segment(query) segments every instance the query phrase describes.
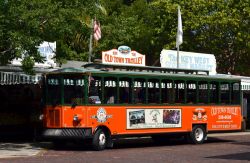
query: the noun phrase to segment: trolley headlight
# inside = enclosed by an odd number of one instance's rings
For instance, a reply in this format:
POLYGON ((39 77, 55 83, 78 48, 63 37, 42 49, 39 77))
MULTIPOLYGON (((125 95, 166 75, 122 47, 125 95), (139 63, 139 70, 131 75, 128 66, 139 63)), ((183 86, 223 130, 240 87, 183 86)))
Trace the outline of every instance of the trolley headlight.
POLYGON ((73 120, 74 121, 79 121, 79 119, 77 115, 74 115, 73 120))
POLYGON ((44 119, 44 115, 42 113, 39 117, 39 120, 43 120, 44 119))
POLYGON ((77 114, 73 116, 73 121, 77 122, 81 121, 82 117, 83 116, 77 114))

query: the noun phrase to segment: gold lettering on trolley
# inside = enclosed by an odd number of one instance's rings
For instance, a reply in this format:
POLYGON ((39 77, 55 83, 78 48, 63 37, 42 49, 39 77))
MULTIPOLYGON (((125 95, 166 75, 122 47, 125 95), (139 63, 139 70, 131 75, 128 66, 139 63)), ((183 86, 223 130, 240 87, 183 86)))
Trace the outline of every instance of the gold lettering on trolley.
POLYGON ((214 116, 220 114, 227 114, 225 113, 233 115, 238 115, 239 113, 239 109, 236 107, 229 107, 231 108, 227 107, 229 108, 225 107, 215 107, 211 108, 211 115, 214 116))

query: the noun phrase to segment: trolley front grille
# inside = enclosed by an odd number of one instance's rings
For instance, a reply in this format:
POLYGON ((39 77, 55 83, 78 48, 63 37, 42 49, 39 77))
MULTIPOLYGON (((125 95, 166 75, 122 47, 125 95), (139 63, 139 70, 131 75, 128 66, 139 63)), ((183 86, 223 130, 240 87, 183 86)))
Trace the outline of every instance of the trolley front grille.
POLYGON ((58 110, 49 110, 49 126, 59 127, 60 125, 60 111, 58 110))

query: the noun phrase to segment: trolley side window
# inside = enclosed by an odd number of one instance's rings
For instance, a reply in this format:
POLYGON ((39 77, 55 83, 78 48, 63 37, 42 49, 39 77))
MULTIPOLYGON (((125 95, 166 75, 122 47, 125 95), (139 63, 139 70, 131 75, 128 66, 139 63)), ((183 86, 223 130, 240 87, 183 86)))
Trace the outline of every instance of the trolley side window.
POLYGON ((136 78, 138 79, 134 79, 134 84, 133 82, 134 86, 133 92, 134 94, 134 103, 138 104, 137 103, 141 104, 146 103, 146 91, 147 85, 145 84, 147 84, 145 79, 141 78, 136 78))
POLYGON ((198 93, 199 103, 208 103, 208 97, 209 99, 208 92, 209 94, 208 86, 208 82, 204 81, 200 81, 199 83, 198 81, 198 89, 199 89, 198 93))
POLYGON ((88 95, 89 99, 89 103, 92 104, 101 104, 103 100, 102 97, 102 93, 103 89, 102 87, 103 83, 102 82, 102 78, 97 76, 89 76, 89 93, 88 95))
POLYGON ((221 103, 224 104, 230 104, 230 84, 225 82, 224 82, 220 84, 220 88, 221 98, 221 103))
POLYGON ((197 103, 197 83, 194 81, 187 81, 186 85, 187 95, 186 100, 187 98, 187 103, 188 103, 192 104, 197 103))
POLYGON ((63 78, 64 94, 64 104, 66 104, 73 105, 71 104, 78 105, 84 103, 84 79, 82 78, 78 78, 71 76, 66 76, 63 78))
POLYGON ((104 103, 108 104, 112 104, 117 103, 117 78, 113 77, 105 77, 104 80, 104 103))
POLYGON ((56 105, 61 104, 61 86, 60 82, 62 80, 58 77, 48 77, 47 82, 47 100, 46 100, 48 104, 56 105))
POLYGON ((219 101, 219 83, 217 82, 211 82, 210 85, 209 89, 210 87, 210 103, 218 103, 219 101))
POLYGON ((175 92, 174 91, 175 95, 175 103, 184 103, 185 101, 185 88, 186 90, 185 86, 185 82, 181 80, 175 80, 174 82, 175 90, 174 88, 175 92))
POLYGON ((158 103, 156 104, 160 103, 160 85, 159 80, 155 79, 149 79, 148 82, 148 103, 158 103))
POLYGON ((122 103, 128 103, 128 104, 132 103, 132 80, 131 78, 127 78, 123 77, 125 78, 119 78, 119 88, 118 86, 119 92, 119 102, 122 103))
POLYGON ((241 99, 240 94, 240 83, 233 83, 232 86, 232 94, 231 92, 232 97, 231 95, 232 101, 231 100, 232 104, 240 104, 240 97, 241 99))

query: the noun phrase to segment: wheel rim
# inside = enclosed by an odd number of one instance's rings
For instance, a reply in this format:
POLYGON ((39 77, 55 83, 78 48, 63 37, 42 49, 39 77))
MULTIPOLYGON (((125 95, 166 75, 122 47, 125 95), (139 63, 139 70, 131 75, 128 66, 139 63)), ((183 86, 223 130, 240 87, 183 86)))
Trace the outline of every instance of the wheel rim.
POLYGON ((105 146, 106 141, 106 137, 104 133, 101 133, 99 136, 99 145, 103 146, 104 144, 105 146))
POLYGON ((201 128, 197 128, 195 131, 195 137, 197 141, 202 141, 204 136, 203 130, 201 128))

